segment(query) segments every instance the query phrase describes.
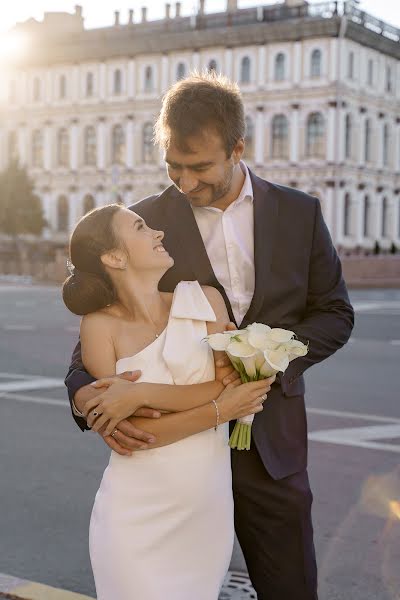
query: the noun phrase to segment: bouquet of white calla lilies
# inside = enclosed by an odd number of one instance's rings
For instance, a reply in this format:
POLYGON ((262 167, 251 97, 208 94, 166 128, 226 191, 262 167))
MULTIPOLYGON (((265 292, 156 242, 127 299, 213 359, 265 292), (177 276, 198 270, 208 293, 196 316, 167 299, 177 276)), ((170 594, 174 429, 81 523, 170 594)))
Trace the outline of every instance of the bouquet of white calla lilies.
MULTIPOLYGON (((213 334, 206 338, 212 349, 218 351, 225 351, 235 369, 240 375, 242 383, 268 378, 280 372, 284 373, 291 361, 308 353, 308 346, 295 339, 295 333, 289 330, 278 328, 272 328, 266 325, 254 322, 243 330, 227 331, 223 333, 213 334)), ((242 450, 249 450, 251 442, 251 428, 254 418, 254 414, 237 420, 229 442, 230 447, 242 450)))

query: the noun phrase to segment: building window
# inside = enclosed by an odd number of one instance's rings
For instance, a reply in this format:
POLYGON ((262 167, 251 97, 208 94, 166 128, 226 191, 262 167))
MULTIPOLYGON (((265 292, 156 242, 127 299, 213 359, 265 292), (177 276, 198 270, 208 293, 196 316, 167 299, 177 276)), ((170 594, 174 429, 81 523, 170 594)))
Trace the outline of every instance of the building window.
POLYGON ((97 157, 97 147, 96 132, 94 126, 87 126, 84 131, 84 165, 89 166, 95 166, 97 157))
POLYGON ((245 145, 244 158, 253 161, 254 159, 254 125, 251 117, 247 116, 245 118, 245 145))
POLYGON ((120 95, 122 92, 122 73, 120 69, 116 69, 114 72, 113 83, 113 91, 114 95, 120 95))
POLYGON ((344 200, 344 213, 343 218, 344 216, 343 225, 343 233, 345 237, 347 237, 351 235, 351 199, 350 194, 346 193, 344 200))
POLYGON ((370 119, 366 119, 365 124, 365 137, 364 154, 364 158, 365 162, 370 162, 371 160, 371 124, 370 119))
POLYGON ((322 54, 320 50, 318 49, 314 49, 311 55, 311 68, 310 70, 312 79, 313 78, 317 78, 321 77, 321 70, 322 54))
POLYGON ((382 158, 384 167, 387 167, 389 163, 389 127, 386 123, 383 127, 383 154, 382 158))
POLYGON ((149 93, 154 91, 154 89, 153 68, 151 66, 147 66, 145 70, 144 90, 149 93))
POLYGON ((278 159, 288 158, 288 151, 289 147, 288 138, 288 121, 285 115, 280 114, 274 117, 272 123, 272 149, 271 153, 273 158, 278 159))
POLYGON ((370 199, 368 195, 367 194, 364 198, 363 209, 363 233, 364 237, 369 237, 371 234, 371 229, 370 231, 371 223, 371 203, 370 199))
POLYGON ((9 83, 9 91, 8 98, 10 103, 15 103, 16 101, 16 82, 15 80, 11 80, 9 83))
POLYGON ((92 72, 88 72, 86 76, 86 87, 85 91, 86 97, 92 97, 94 92, 94 77, 92 72))
POLYGON ((184 63, 180 62, 177 66, 176 73, 176 80, 178 81, 185 78, 186 76, 186 67, 184 63))
POLYGON ((112 163, 114 164, 123 165, 125 161, 125 136, 123 128, 121 125, 115 125, 112 130, 112 163))
POLYGON ((372 59, 369 59, 368 62, 368 84, 369 86, 373 86, 374 74, 374 64, 372 59))
POLYGON ((311 113, 308 118, 307 122, 306 137, 306 155, 309 157, 320 158, 324 158, 325 134, 325 128, 323 115, 320 113, 311 113))
POLYGON ((63 128, 58 131, 57 138, 57 162, 58 166, 63 167, 68 167, 69 163, 69 135, 66 129, 63 128))
POLYGON ((57 203, 57 231, 61 233, 67 233, 69 228, 69 209, 67 196, 63 195, 59 197, 57 203))
POLYGON ((8 135, 8 158, 10 162, 13 161, 17 160, 18 156, 18 150, 17 135, 16 131, 10 131, 8 135))
POLYGON ((43 136, 41 131, 35 130, 32 135, 32 163, 33 167, 38 168, 43 168, 43 136))
POLYGON ((153 127, 152 123, 148 122, 143 125, 142 152, 142 159, 143 163, 154 163, 154 154, 153 131, 153 127))
POLYGON ((83 215, 87 214, 87 213, 95 208, 95 202, 94 198, 91 194, 87 194, 84 198, 83 203, 83 215))
POLYGON ((33 81, 33 101, 38 103, 41 99, 41 94, 42 96, 41 89, 41 82, 39 78, 35 77, 33 81))
POLYGON ((218 68, 217 66, 217 62, 213 59, 209 61, 208 68, 208 72, 217 72, 218 68))
POLYGON ((348 59, 348 77, 349 79, 353 79, 354 77, 354 52, 349 52, 348 59))
POLYGON ((62 75, 59 80, 59 98, 61 99, 65 99, 66 97, 66 79, 65 75, 62 75))
POLYGON ((386 70, 385 85, 385 89, 387 93, 392 93, 393 89, 392 88, 392 71, 390 67, 388 66, 387 65, 386 70))
POLYGON ((352 149, 352 124, 351 115, 347 113, 345 120, 345 158, 347 159, 351 159, 352 149))
POLYGON ((384 196, 382 203, 382 213, 381 230, 381 234, 382 238, 386 238, 388 237, 389 225, 388 221, 389 213, 388 199, 384 196))
POLYGON ((274 77, 275 81, 281 81, 285 80, 286 75, 285 72, 285 63, 286 61, 284 53, 280 53, 276 56, 275 60, 274 73, 274 77))
POLYGON ((240 76, 240 82, 245 84, 250 83, 251 79, 251 66, 250 59, 248 56, 244 56, 241 61, 240 76))

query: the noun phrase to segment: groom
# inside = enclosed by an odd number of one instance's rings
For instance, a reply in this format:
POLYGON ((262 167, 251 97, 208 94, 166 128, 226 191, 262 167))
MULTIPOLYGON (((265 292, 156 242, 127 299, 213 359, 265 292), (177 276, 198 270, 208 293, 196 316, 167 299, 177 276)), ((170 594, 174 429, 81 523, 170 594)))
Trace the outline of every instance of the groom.
MULTIPOLYGON (((168 174, 173 184, 160 194, 145 199, 132 207, 151 227, 165 231, 164 245, 176 262, 165 275, 159 288, 171 292, 180 280, 197 280, 202 284, 216 287, 224 297, 231 320, 242 328, 253 322, 291 329, 303 341, 309 343, 309 354, 292 362, 285 373, 273 384, 263 411, 255 416, 251 451, 232 451, 233 486, 235 505, 235 526, 252 582, 260 600, 317 600, 317 576, 311 516, 312 495, 307 474, 307 426, 304 399, 304 371, 330 356, 348 341, 353 325, 353 313, 342 276, 340 263, 321 213, 320 201, 299 191, 262 180, 251 172, 243 161, 245 127, 243 103, 237 86, 221 76, 202 74, 179 81, 166 94, 156 126, 156 140, 164 150, 168 174)), ((86 422, 77 415, 87 401, 100 392, 88 384, 94 380, 83 370, 78 343, 66 380, 75 420, 83 430, 86 422)), ((115 438, 104 438, 109 446, 120 452, 144 443, 126 420, 119 425, 115 438)))

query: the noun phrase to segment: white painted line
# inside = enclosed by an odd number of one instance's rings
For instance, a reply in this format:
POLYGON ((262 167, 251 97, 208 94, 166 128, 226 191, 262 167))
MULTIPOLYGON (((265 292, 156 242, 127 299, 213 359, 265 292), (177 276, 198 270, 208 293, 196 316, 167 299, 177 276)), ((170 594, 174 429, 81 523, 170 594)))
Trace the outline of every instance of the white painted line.
POLYGON ((0 383, 0 392, 14 392, 39 389, 48 389, 60 387, 64 387, 64 382, 62 379, 44 378, 37 378, 28 380, 13 382, 8 382, 0 383))
POLYGON ((8 331, 35 331, 37 330, 37 326, 31 325, 26 325, 12 324, 10 325, 3 325, 3 330, 8 331))
POLYGON ((359 413, 344 411, 333 410, 317 408, 307 407, 307 412, 313 414, 330 416, 350 419, 351 418, 369 421, 374 421, 388 423, 400 423, 400 419, 393 417, 387 417, 380 415, 376 415, 363 413, 359 413))
POLYGON ((356 312, 360 312, 372 310, 393 309, 400 309, 400 301, 378 301, 376 302, 356 302, 352 304, 353 307, 356 312))
POLYGON ((0 372, 0 378, 15 379, 23 379, 23 380, 36 378, 38 379, 42 378, 40 376, 30 375, 25 375, 12 373, 0 372))
POLYGON ((400 424, 391 424, 387 425, 375 425, 364 427, 354 427, 339 429, 332 429, 309 432, 308 440, 314 441, 367 448, 371 449, 382 450, 400 453, 400 445, 380 443, 380 440, 400 438, 400 424))
POLYGON ((69 404, 66 401, 47 398, 41 398, 33 396, 24 395, 18 394, 4 393, 0 392, 0 398, 21 402, 32 403, 34 404, 45 405, 63 407, 69 408, 69 404))
POLYGON ((80 327, 78 326, 68 326, 64 328, 65 331, 75 333, 79 333, 80 331, 80 327))
POLYGON ((400 347, 400 340, 391 340, 390 342, 391 344, 396 346, 399 345, 400 347))

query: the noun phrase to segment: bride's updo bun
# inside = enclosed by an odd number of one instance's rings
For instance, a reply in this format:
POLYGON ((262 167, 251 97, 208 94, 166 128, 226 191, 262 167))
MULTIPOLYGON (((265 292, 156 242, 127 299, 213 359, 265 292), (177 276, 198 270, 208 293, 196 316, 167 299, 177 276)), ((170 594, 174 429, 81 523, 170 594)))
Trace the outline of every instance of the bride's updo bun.
POLYGON ((113 216, 122 208, 117 203, 94 209, 81 218, 71 235, 70 244, 71 275, 63 283, 62 293, 64 302, 68 309, 76 315, 84 315, 101 309, 112 303, 116 298, 115 290, 111 280, 107 273, 100 257, 109 251, 121 247, 113 229, 113 216))

